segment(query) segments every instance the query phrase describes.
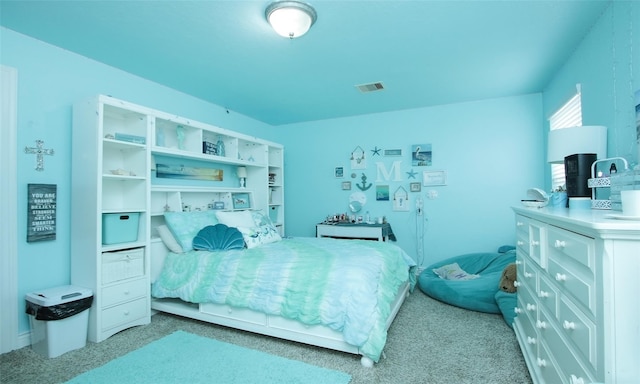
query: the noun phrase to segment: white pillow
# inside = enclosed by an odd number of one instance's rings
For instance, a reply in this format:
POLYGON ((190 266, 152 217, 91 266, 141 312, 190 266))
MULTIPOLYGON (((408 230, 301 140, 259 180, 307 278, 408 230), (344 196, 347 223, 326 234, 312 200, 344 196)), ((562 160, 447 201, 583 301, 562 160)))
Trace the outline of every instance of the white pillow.
POLYGON ((241 232, 247 248, 253 248, 263 244, 273 243, 282 240, 281 236, 280 236, 275 227, 267 225, 263 225, 256 227, 238 227, 238 230, 241 232))
POLYGON ((182 248, 166 225, 161 225, 156 228, 158 233, 160 237, 163 242, 171 252, 178 253, 182 253, 184 252, 182 248))
POLYGON ((226 225, 229 227, 234 227, 238 228, 242 227, 247 228, 251 228, 256 226, 251 211, 246 210, 244 211, 217 211, 216 214, 217 220, 221 223, 226 225))
POLYGON ((433 272, 441 278, 447 280, 469 280, 478 278, 481 275, 474 274, 470 274, 465 271, 461 269, 457 262, 452 264, 449 264, 433 270, 433 272))

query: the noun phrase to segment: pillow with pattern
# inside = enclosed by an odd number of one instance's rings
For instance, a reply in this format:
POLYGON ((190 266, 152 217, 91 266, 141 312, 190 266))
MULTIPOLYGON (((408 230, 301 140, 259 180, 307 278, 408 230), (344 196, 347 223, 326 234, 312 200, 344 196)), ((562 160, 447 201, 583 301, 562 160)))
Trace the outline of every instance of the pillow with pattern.
POLYGON ((481 275, 474 274, 470 274, 465 271, 461 269, 458 263, 454 263, 443 266, 439 268, 433 269, 433 272, 441 278, 447 280, 469 280, 478 278, 481 275))
POLYGON ((263 225, 255 227, 238 227, 238 229, 242 234, 245 242, 248 248, 253 248, 263 244, 273 243, 282 240, 282 239, 277 230, 274 226, 270 225, 263 225))

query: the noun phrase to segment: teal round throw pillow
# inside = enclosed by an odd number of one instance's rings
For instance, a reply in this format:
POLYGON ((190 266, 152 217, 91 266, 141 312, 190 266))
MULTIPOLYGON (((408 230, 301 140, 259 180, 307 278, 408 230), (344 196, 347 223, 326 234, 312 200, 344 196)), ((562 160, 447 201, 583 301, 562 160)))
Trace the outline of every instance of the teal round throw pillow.
POLYGON ((198 250, 205 250, 210 251, 217 250, 244 249, 244 240, 242 235, 238 229, 234 227, 229 227, 223 224, 217 224, 212 226, 207 226, 200 230, 193 240, 193 249, 198 250))

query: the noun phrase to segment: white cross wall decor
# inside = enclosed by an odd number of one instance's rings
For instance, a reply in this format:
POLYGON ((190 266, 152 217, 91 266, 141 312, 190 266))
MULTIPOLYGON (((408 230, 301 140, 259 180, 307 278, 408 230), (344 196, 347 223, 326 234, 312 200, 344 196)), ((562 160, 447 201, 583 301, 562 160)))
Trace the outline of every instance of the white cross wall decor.
POLYGON ((36 147, 25 147, 25 154, 36 154, 36 171, 44 171, 44 159, 43 155, 54 155, 54 149, 43 149, 44 141, 42 140, 36 140, 36 147))

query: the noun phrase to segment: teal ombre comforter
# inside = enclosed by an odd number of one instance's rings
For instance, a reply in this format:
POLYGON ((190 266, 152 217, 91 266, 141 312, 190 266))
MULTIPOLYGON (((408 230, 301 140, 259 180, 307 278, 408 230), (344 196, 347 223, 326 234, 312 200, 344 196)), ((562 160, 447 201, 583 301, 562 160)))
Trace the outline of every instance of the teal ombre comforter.
POLYGON ((415 264, 402 249, 393 244, 381 242, 357 240, 339 240, 324 238, 288 238, 281 241, 250 249, 208 252, 204 251, 193 251, 181 254, 170 253, 166 258, 161 275, 152 286, 152 295, 157 298, 176 298, 195 303, 205 303, 209 302, 246 308, 299 321, 311 325, 322 324, 342 333, 346 342, 359 347, 362 354, 377 362, 386 341, 386 321, 390 313, 392 303, 399 287, 407 280, 411 280, 411 290, 415 284, 414 274, 408 270, 415 264))

